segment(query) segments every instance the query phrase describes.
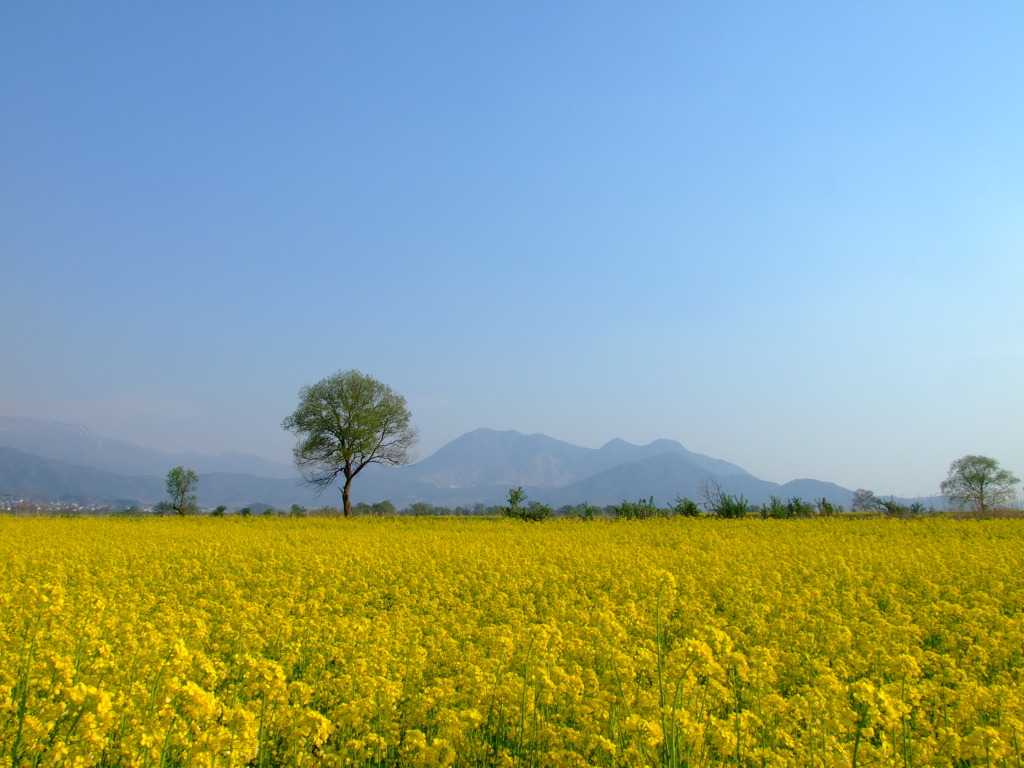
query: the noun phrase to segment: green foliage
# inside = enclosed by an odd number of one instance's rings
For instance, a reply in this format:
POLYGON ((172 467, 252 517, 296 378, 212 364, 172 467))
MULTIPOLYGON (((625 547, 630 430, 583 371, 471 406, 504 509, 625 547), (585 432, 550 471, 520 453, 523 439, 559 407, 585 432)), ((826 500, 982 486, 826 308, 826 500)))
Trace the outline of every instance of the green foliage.
POLYGON ((663 516, 662 511, 655 505, 653 496, 646 500, 641 499, 636 502, 623 501, 621 504, 612 508, 614 516, 619 519, 648 519, 658 516, 663 516))
POLYGON ((553 509, 549 506, 536 501, 531 501, 526 508, 520 510, 519 519, 530 521, 541 521, 549 519, 553 516, 553 509))
POLYGON ((393 516, 396 512, 395 506, 389 499, 372 504, 372 513, 377 516, 393 516))
POLYGON ((411 461, 411 451, 417 439, 417 431, 409 425, 411 417, 404 398, 382 383, 355 370, 337 373, 301 389, 297 409, 281 423, 283 428, 294 433, 299 439, 293 450, 294 461, 307 483, 322 491, 343 477, 342 493, 344 515, 351 516, 350 488, 353 480, 368 464, 402 465, 411 461))
POLYGON ((521 486, 508 491, 508 506, 499 508, 501 514, 507 517, 529 521, 539 521, 546 520, 552 517, 554 513, 551 507, 535 501, 523 506, 528 498, 521 486))
POLYGON ((701 493, 704 499, 704 506, 708 513, 719 518, 732 519, 738 519, 746 517, 751 507, 743 495, 734 495, 724 492, 719 483, 712 478, 702 484, 701 493))
POLYGON ((843 511, 842 507, 835 504, 825 497, 821 497, 815 502, 817 513, 821 516, 826 517, 830 517, 840 513, 843 511))
POLYGON ((672 508, 673 513, 678 516, 691 517, 697 517, 701 515, 701 511, 699 505, 694 500, 676 495, 675 504, 672 508))
POLYGON ((906 517, 909 513, 909 508, 896 500, 895 497, 891 497, 887 500, 879 500, 882 512, 886 515, 892 517, 906 517))
POLYGON ((218 517, 224 517, 227 510, 227 507, 223 505, 220 505, 210 512, 211 516, 218 517))
POLYGON ((251 516, 252 512, 251 507, 245 507, 238 511, 239 516, 246 517, 251 516))
POLYGON ((580 504, 568 506, 563 509, 565 515, 587 521, 593 520, 601 513, 601 509, 586 502, 580 504))
POLYGON ((1008 506, 1014 501, 1016 488, 1020 483, 1019 479, 1009 471, 1001 467, 998 461, 989 457, 976 455, 967 455, 951 463, 946 479, 940 485, 941 492, 953 506, 964 507, 981 513, 1004 506, 1008 506))
POLYGON ((746 517, 750 510, 749 504, 743 495, 735 495, 723 493, 720 498, 718 506, 711 512, 718 517, 728 519, 740 519, 746 517))
POLYGON ((518 510, 521 504, 526 501, 527 497, 521 486, 513 489, 511 487, 508 492, 508 506, 510 510, 518 510))
POLYGON ((789 517, 789 509, 784 501, 779 497, 773 495, 770 498, 770 502, 762 508, 762 517, 774 519, 784 519, 789 517))
POLYGON ((198 476, 194 471, 187 469, 182 466, 178 466, 169 471, 166 481, 166 490, 170 498, 170 507, 179 517, 196 511, 196 490, 198 483, 198 476))
POLYGON ((788 517, 795 518, 805 518, 812 517, 815 513, 815 506, 799 497, 791 497, 787 502, 786 506, 789 513, 788 517))

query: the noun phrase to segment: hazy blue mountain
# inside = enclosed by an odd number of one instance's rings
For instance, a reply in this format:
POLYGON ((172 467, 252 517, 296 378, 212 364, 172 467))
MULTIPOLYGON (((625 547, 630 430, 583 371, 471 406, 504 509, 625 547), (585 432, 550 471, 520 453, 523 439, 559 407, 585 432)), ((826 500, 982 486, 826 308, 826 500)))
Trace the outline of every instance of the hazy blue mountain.
MULTIPOLYGON (((523 486, 530 499, 558 506, 586 502, 602 506, 652 497, 663 506, 682 496, 701 501, 701 486, 711 480, 728 493, 744 495, 750 503, 766 503, 773 495, 785 499, 798 495, 808 501, 823 497, 848 507, 852 492, 831 483, 801 478, 782 485, 758 479, 735 464, 691 452, 674 440, 658 440, 642 447, 615 439, 598 449, 583 448, 539 434, 479 429, 460 436, 417 464, 399 468, 370 465, 353 484, 353 501, 373 503, 387 499, 400 508, 421 501, 448 507, 503 503, 509 488, 523 486)), ((169 468, 181 463, 199 474, 199 504, 209 508, 222 504, 232 508, 262 503, 285 509, 294 502, 306 506, 341 506, 340 494, 333 487, 319 496, 283 465, 237 454, 210 457, 197 454, 173 456, 101 437, 81 427, 37 420, 0 419, 0 445, 17 443, 25 448, 7 448, 0 455, 0 494, 37 499, 112 502, 126 499, 149 505, 165 498, 164 479, 169 468)))
POLYGON ((723 476, 737 475, 742 476, 749 476, 748 472, 737 465, 690 451, 674 440, 661 439, 644 446, 637 446, 620 439, 613 439, 604 445, 598 452, 601 456, 602 464, 597 471, 608 469, 626 462, 633 462, 650 457, 669 453, 681 455, 694 465, 710 473, 723 476))
POLYGON ((853 491, 841 487, 833 483, 810 479, 797 479, 786 483, 779 486, 779 493, 775 494, 781 498, 786 499, 793 497, 798 497, 809 501, 824 497, 836 503, 842 503, 848 510, 853 491))
POLYGON ((260 477, 244 474, 218 472, 214 473, 199 474, 197 498, 199 505, 209 510, 221 504, 233 510, 262 503, 280 510, 286 510, 293 504, 309 507, 328 506, 341 507, 340 494, 336 491, 318 497, 316 491, 305 485, 298 477, 287 479, 260 477))
POLYGON ((568 486, 583 479, 620 465, 663 454, 679 455, 704 471, 722 475, 748 475, 745 470, 727 462, 690 452, 674 440, 658 440, 644 446, 637 446, 620 439, 612 440, 599 449, 584 448, 540 434, 525 435, 513 430, 503 431, 477 429, 452 441, 424 460, 408 468, 408 474, 418 480, 442 488, 462 488, 490 485, 552 487, 568 486))
MULTIPOLYGON (((0 496, 44 502, 66 502, 148 506, 166 499, 166 476, 127 476, 35 456, 12 448, 0 447, 0 496)), ((286 480, 228 473, 198 473, 197 502, 208 509, 221 504, 233 509, 262 503, 284 510, 295 502, 304 506, 337 505, 337 500, 319 500, 314 492, 295 478, 286 480)))
POLYGON ((765 503, 774 495, 786 498, 797 495, 808 500, 824 497, 848 507, 852 493, 834 484, 804 479, 783 486, 757 478, 735 464, 689 451, 676 441, 658 440, 641 447, 616 438, 599 449, 583 448, 542 435, 524 435, 514 431, 478 429, 453 440, 429 457, 412 466, 396 468, 369 467, 352 486, 355 501, 375 502, 387 498, 400 507, 418 501, 452 507, 503 503, 509 488, 522 486, 530 499, 557 506, 586 502, 602 506, 652 497, 660 504, 671 504, 678 495, 700 500, 700 486, 709 479, 718 483, 725 492, 744 495, 750 503, 765 503))
POLYGON ((540 493, 537 499, 556 506, 586 502, 600 506, 619 503, 624 500, 635 501, 653 496, 658 504, 670 504, 677 494, 698 499, 697 491, 700 483, 709 478, 709 473, 686 455, 675 451, 660 453, 610 468, 550 494, 540 493))
POLYGON ((13 448, 36 456, 123 475, 165 475, 173 467, 183 465, 199 473, 218 472, 230 472, 285 479, 297 477, 297 471, 290 465, 238 453, 225 453, 217 456, 194 453, 169 454, 100 435, 82 426, 31 418, 0 417, 0 446, 13 448))
POLYGON ((59 502, 134 503, 146 501, 157 501, 165 497, 164 479, 156 477, 125 476, 32 455, 10 447, 0 447, 0 496, 44 502, 59 502))
POLYGON ((487 429, 478 429, 463 435, 445 445, 429 457, 408 468, 407 474, 415 479, 440 488, 460 488, 490 485, 518 486, 522 485, 561 486, 592 473, 593 454, 597 452, 548 437, 541 434, 523 435, 515 431, 498 431, 487 429))
POLYGON ((837 504, 849 507, 851 491, 834 484, 810 480, 800 480, 782 485, 757 478, 750 474, 731 471, 734 466, 721 461, 728 469, 728 475, 709 472, 703 464, 682 453, 667 452, 615 467, 551 493, 536 488, 537 499, 557 506, 585 501, 600 506, 654 497, 656 503, 663 506, 673 504, 677 496, 703 501, 702 486, 710 482, 716 483, 723 492, 743 496, 752 504, 766 504, 773 495, 785 499, 797 496, 809 501, 824 497, 837 504))

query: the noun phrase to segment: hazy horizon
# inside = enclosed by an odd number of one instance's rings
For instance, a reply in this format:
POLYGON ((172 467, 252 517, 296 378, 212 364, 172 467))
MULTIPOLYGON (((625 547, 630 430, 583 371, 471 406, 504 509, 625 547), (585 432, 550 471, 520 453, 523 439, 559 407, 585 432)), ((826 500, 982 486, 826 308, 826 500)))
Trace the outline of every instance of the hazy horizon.
POLYGON ((1024 77, 1024 6, 872 2, 855 6, 518 4, 506 6, 309 4, 305 6, 57 4, 0 7, 0 156, 0 264, 3 268, 0 414, 78 423, 104 435, 169 452, 248 453, 290 464, 293 437, 279 428, 303 385, 354 367, 405 395, 420 433, 420 459, 473 428, 512 429, 595 448, 617 437, 641 445, 663 437, 777 483, 807 477, 899 496, 934 495, 952 460, 971 453, 989 455, 1024 477, 1024 340, 1024 102, 1015 96, 1024 77))

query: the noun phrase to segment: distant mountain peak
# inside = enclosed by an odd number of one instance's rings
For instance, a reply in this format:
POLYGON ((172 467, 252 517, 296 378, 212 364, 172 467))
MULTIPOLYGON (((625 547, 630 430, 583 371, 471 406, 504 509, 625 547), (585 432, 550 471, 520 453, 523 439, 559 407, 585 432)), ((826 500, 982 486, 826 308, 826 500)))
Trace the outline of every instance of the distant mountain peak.
MULTIPOLYGON (((388 468, 374 466, 361 474, 355 487, 356 501, 374 502, 389 499, 398 506, 421 501, 448 506, 501 503, 509 489, 522 485, 531 499, 556 506, 585 502, 604 505, 653 496, 659 504, 670 504, 677 495, 698 499, 701 485, 711 478, 729 493, 741 494, 754 503, 764 503, 772 496, 827 497, 837 503, 848 504, 850 492, 833 484, 810 480, 797 480, 781 485, 758 479, 735 464, 689 451, 676 440, 659 439, 641 447, 616 437, 598 449, 581 447, 538 433, 525 435, 517 431, 482 428, 461 435, 414 465, 388 468)), ((162 475, 179 463, 199 472, 201 503, 213 504, 258 501, 287 504, 310 497, 290 467, 232 451, 216 456, 197 454, 165 454, 100 436, 83 427, 52 421, 0 418, 0 481, 10 493, 48 494, 52 498, 70 497, 158 499, 163 493, 162 475), (34 481, 48 478, 45 486, 34 481)))
POLYGON ((100 470, 126 476, 149 475, 163 475, 176 465, 184 465, 200 473, 213 472, 228 472, 284 479, 295 477, 297 472, 288 465, 245 454, 229 452, 219 456, 197 453, 169 454, 101 435, 84 426, 43 419, 23 417, 0 417, 0 446, 13 448, 42 458, 100 470))
POLYGON ((604 444, 599 450, 613 450, 626 449, 636 447, 635 445, 628 442, 621 438, 613 438, 604 444))

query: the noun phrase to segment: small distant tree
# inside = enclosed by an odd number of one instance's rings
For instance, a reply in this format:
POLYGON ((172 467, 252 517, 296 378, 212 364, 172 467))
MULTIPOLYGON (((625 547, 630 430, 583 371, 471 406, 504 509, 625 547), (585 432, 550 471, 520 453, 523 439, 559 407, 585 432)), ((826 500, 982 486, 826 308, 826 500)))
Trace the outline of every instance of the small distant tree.
POLYGON ((507 498, 507 506, 498 506, 501 516, 507 517, 518 518, 526 500, 528 497, 521 486, 516 488, 509 488, 507 498))
POLYGON ((535 501, 525 504, 527 497, 521 486, 508 491, 508 507, 500 507, 502 516, 529 521, 541 521, 551 518, 555 511, 549 506, 535 501))
POLYGON ((531 501, 526 508, 520 511, 520 519, 536 522, 551 519, 554 514, 552 507, 537 501, 531 501))
POLYGON ((510 488, 508 492, 508 507, 510 511, 517 512, 521 509, 521 505, 527 500, 527 496, 522 487, 521 486, 513 489, 510 488))
POLYGON ((568 514, 573 517, 588 521, 593 520, 600 512, 599 508, 587 502, 583 502, 571 507, 568 514))
POLYGON ((825 497, 820 497, 815 503, 816 510, 819 516, 830 517, 842 512, 842 507, 833 503, 832 501, 825 497))
POLYGON ((763 518, 781 519, 789 517, 790 510, 786 504, 780 497, 772 495, 768 504, 762 506, 761 510, 761 514, 763 518))
POLYGON ((411 416, 404 398, 382 383, 355 370, 337 373, 301 389, 297 409, 282 422, 282 427, 298 436, 299 441, 293 450, 294 461, 307 483, 323 491, 341 477, 344 516, 349 517, 352 512, 350 490, 354 478, 370 464, 401 465, 409 463, 418 432, 410 426, 411 416))
POLYGON ((385 500, 373 504, 372 507, 373 514, 380 516, 393 516, 396 512, 396 506, 389 500, 385 500))
POLYGON ((227 509, 226 505, 220 505, 210 512, 211 516, 221 517, 225 516, 227 509))
POLYGON ((417 516, 431 516, 435 514, 434 506, 426 502, 416 502, 408 507, 405 511, 406 514, 417 516))
POLYGON ((949 468, 946 480, 940 484, 941 493, 955 506, 965 506, 974 511, 983 513, 992 509, 1011 504, 1016 499, 1016 487, 1020 484, 1020 480, 1010 472, 1000 466, 998 461, 988 457, 976 455, 968 455, 952 462, 949 468))
POLYGON ((198 476, 194 471, 187 469, 182 466, 178 466, 169 471, 166 481, 166 490, 170 498, 170 507, 177 515, 182 516, 195 511, 197 498, 196 491, 198 483, 198 476))
POLYGON ((750 510, 750 505, 743 495, 734 495, 724 492, 719 483, 711 478, 701 483, 701 493, 706 511, 710 514, 720 518, 737 519, 746 517, 750 510))
POLYGON ((620 504, 614 507, 614 513, 616 518, 621 519, 648 519, 659 515, 661 510, 655 505, 653 496, 646 500, 641 499, 636 502, 630 502, 625 500, 620 504))
POLYGON ((789 513, 789 517, 800 518, 813 516, 815 511, 815 506, 799 497, 791 497, 786 504, 789 513))
POLYGON ((696 517, 700 516, 701 512, 699 505, 694 500, 677 495, 675 501, 672 511, 676 516, 692 517, 696 517))
POLYGON ((881 510, 882 506, 881 502, 872 491, 864 489, 857 489, 853 494, 851 501, 851 510, 855 512, 877 512, 881 510))
POLYGON ((878 500, 882 510, 887 516, 894 517, 906 517, 909 513, 909 508, 895 499, 895 497, 891 496, 888 500, 878 500))

